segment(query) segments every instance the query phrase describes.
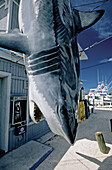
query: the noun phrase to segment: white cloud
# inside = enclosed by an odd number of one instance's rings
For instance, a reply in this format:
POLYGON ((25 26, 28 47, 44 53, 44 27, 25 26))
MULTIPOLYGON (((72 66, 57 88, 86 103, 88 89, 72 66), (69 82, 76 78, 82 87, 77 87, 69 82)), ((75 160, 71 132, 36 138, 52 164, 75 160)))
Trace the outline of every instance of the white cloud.
POLYGON ((110 58, 106 58, 100 61, 100 63, 112 62, 112 57, 110 58))
POLYGON ((100 38, 106 38, 110 36, 111 34, 112 36, 112 18, 110 19, 111 18, 107 15, 106 17, 106 15, 102 17, 98 23, 93 26, 93 29, 98 32, 99 39, 100 38))
POLYGON ((112 61, 112 58, 110 58, 109 61, 112 61))

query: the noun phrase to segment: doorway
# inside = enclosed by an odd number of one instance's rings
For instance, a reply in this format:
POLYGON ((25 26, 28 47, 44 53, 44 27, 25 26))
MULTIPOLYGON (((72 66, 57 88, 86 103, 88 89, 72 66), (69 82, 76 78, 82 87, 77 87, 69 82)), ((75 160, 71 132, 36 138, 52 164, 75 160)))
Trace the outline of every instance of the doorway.
POLYGON ((10 100, 10 95, 11 79, 11 74, 9 73, 1 72, 0 70, 0 150, 4 152, 7 152, 8 150, 8 142, 9 126, 9 116, 10 100))

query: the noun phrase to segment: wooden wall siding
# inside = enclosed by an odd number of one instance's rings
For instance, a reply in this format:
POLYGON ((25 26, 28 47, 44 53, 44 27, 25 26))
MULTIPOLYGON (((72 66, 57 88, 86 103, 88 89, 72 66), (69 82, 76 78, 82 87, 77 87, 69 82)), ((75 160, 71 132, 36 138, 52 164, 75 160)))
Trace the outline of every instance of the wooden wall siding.
POLYGON ((11 73, 11 95, 23 95, 27 96, 27 92, 28 90, 26 86, 27 83, 26 82, 28 81, 27 76, 25 72, 25 68, 24 65, 19 64, 11 62, 12 61, 5 60, 1 58, 0 59, 0 71, 2 71, 6 72, 11 73))
POLYGON ((13 77, 12 76, 11 88, 11 92, 12 96, 14 94, 20 95, 25 94, 27 95, 27 90, 24 86, 26 80, 27 81, 25 78, 24 80, 20 78, 20 79, 13 77))
POLYGON ((37 124, 29 124, 27 134, 27 140, 29 141, 33 139, 36 139, 42 136, 50 131, 50 130, 46 121, 44 120, 41 121, 37 124))
POLYGON ((17 136, 15 136, 15 128, 11 128, 9 132, 9 147, 8 145, 9 151, 10 151, 16 148, 17 148, 22 145, 26 143, 26 134, 21 135, 17 136))
POLYGON ((27 130, 26 134, 21 135, 17 136, 15 136, 15 128, 11 128, 9 131, 9 151, 10 151, 18 147, 31 140, 36 139, 44 135, 50 131, 50 130, 45 120, 40 121, 38 124, 32 124, 28 126, 27 125, 27 130))

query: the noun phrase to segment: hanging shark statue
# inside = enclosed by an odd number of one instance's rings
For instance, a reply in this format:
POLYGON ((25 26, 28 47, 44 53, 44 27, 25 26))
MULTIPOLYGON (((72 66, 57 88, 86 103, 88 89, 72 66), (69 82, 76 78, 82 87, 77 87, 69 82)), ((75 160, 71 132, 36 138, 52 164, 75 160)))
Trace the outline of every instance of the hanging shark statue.
POLYGON ((20 52, 25 53, 25 64, 29 81, 29 97, 30 115, 34 122, 38 122, 41 117, 41 113, 43 114, 49 126, 53 132, 64 137, 66 140, 72 144, 74 143, 76 133, 77 125, 77 115, 79 87, 79 78, 80 72, 79 57, 77 43, 77 34, 96 23, 100 19, 104 12, 103 10, 94 11, 90 12, 81 12, 77 10, 71 8, 69 0, 21 0, 19 10, 19 33, 15 32, 0 34, 0 45, 1 47, 20 52))

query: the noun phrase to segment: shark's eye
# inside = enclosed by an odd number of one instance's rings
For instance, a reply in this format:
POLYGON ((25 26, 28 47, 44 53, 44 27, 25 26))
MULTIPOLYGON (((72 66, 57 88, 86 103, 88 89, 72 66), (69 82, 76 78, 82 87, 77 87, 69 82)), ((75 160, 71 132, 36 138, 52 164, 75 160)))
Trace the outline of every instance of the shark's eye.
POLYGON ((39 108, 36 104, 35 102, 34 104, 34 118, 37 123, 40 121, 43 115, 39 108))

